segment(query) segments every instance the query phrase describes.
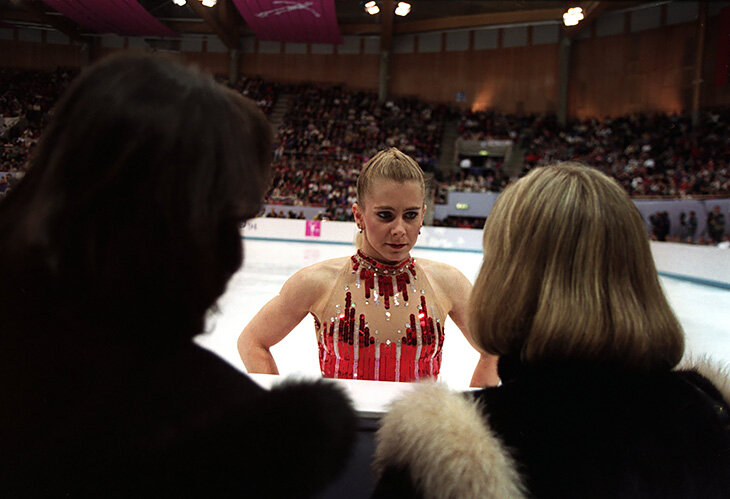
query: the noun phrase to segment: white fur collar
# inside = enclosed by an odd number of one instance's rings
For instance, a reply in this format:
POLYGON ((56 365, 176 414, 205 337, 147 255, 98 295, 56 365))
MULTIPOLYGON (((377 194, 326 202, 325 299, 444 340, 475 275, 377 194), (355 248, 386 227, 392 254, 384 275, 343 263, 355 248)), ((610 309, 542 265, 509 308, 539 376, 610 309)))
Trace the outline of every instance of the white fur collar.
POLYGON ((524 489, 512 458, 485 422, 484 417, 475 402, 436 383, 428 382, 420 385, 407 395, 393 404, 391 410, 384 416, 377 434, 377 446, 374 467, 379 475, 386 466, 405 466, 410 471, 411 477, 418 490, 428 498, 464 498, 469 497, 492 498, 521 498, 525 496, 524 489))
POLYGON ((703 357, 699 359, 691 359, 679 366, 679 369, 691 370, 695 371, 710 381, 717 389, 723 397, 726 403, 730 406, 730 366, 722 364, 707 357, 703 357))

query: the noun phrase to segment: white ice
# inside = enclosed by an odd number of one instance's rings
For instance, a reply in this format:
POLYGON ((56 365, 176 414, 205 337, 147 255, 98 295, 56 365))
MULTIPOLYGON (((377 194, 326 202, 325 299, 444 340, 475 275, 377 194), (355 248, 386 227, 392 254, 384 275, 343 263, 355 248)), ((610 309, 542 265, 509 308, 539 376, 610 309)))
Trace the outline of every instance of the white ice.
MULTIPOLYGON (((226 292, 219 301, 217 312, 211 314, 208 325, 208 333, 197 337, 196 341, 202 346, 211 350, 240 370, 246 372, 237 351, 236 342, 241 330, 265 303, 276 295, 287 278, 299 269, 323 260, 352 254, 354 247, 340 244, 248 240, 244 242, 245 263, 230 281, 226 292)), ((687 282, 662 276, 661 281, 669 301, 684 329, 686 337, 686 358, 705 356, 730 365, 730 291, 687 282)), ((281 375, 319 378, 318 353, 312 316, 308 316, 283 340, 271 349, 281 375)), ((467 388, 478 356, 464 338, 454 323, 448 320, 446 324, 446 335, 440 379, 454 389, 467 388)), ((446 262, 460 270, 473 282, 481 264, 481 254, 477 253, 414 249, 413 256, 446 262)))

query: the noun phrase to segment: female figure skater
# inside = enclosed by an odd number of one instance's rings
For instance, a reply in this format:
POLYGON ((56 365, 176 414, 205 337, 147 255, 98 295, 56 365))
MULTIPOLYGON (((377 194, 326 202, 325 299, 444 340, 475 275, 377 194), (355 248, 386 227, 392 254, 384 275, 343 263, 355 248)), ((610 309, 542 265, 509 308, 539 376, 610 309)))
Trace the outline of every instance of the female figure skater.
MULTIPOLYGON (((365 164, 357 182, 357 203, 353 205, 354 218, 360 231, 358 249, 355 255, 325 261, 300 270, 285 283, 279 295, 266 304, 244 329, 238 343, 240 355, 249 372, 277 374, 278 369, 269 349, 285 337, 308 313, 314 316, 321 371, 324 377, 393 381, 408 381, 438 377, 444 340, 444 323, 448 314, 468 338, 466 322, 468 298, 472 285, 457 269, 445 264, 411 257, 410 252, 417 240, 425 212, 425 183, 422 170, 414 160, 394 147, 378 153, 365 164)), ((498 384, 495 357, 485 354, 480 357, 472 379, 473 387, 498 384)))
POLYGON ((675 370, 684 350, 683 332, 660 288, 642 217, 623 189, 614 181, 593 168, 572 164, 536 169, 504 191, 491 210, 484 229, 484 260, 471 297, 470 330, 481 349, 500 356, 498 366, 502 385, 463 395, 426 385, 396 403, 379 430, 376 460, 381 477, 374 497, 406 497, 725 498, 730 490, 730 381, 727 374, 706 364, 690 370, 675 370))
POLYGON ((354 416, 344 395, 325 383, 291 384, 268 392, 190 340, 202 330, 206 311, 215 301, 242 260, 239 224, 257 213, 270 176, 271 127, 254 103, 216 84, 210 77, 159 57, 127 55, 102 61, 81 75, 57 104, 52 119, 36 149, 29 172, 0 206, 0 497, 309 497, 331 480, 346 463, 354 428, 354 416))

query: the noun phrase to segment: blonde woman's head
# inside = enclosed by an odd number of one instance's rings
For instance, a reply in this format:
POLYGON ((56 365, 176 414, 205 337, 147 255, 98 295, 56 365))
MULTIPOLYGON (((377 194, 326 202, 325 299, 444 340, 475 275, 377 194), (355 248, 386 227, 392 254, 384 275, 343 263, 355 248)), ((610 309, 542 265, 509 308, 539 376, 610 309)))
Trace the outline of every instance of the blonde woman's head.
POLYGON ((471 331, 480 347, 493 354, 519 354, 524 362, 535 363, 573 360, 617 364, 645 370, 672 368, 680 361, 684 346, 682 331, 660 288, 644 224, 636 208, 619 184, 598 171, 577 163, 562 163, 551 167, 535 169, 505 190, 494 205, 486 223, 483 236, 484 258, 471 298, 471 331))

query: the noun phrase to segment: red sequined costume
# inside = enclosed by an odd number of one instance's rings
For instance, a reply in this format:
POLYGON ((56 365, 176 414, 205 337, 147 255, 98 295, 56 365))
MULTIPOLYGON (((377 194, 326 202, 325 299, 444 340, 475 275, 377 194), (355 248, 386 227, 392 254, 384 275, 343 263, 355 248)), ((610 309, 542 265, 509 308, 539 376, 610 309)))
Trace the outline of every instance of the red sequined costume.
POLYGON ((444 314, 436 299, 436 295, 423 270, 412 257, 395 266, 381 264, 358 251, 339 273, 329 299, 315 317, 321 372, 324 377, 393 381, 411 381, 427 377, 436 378, 440 369, 444 336, 444 314))

